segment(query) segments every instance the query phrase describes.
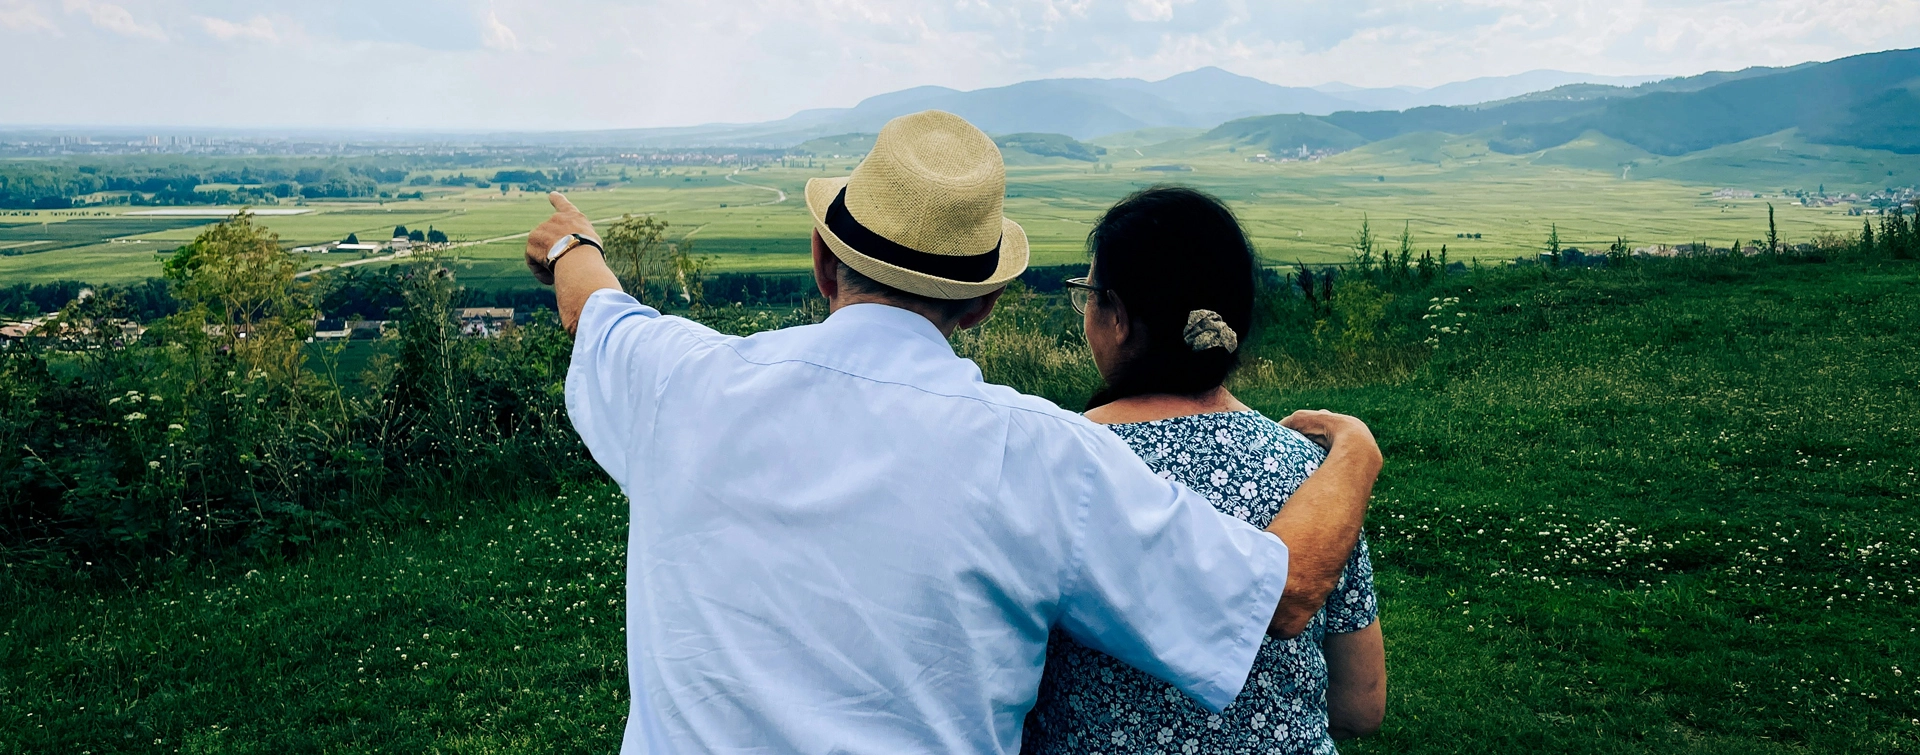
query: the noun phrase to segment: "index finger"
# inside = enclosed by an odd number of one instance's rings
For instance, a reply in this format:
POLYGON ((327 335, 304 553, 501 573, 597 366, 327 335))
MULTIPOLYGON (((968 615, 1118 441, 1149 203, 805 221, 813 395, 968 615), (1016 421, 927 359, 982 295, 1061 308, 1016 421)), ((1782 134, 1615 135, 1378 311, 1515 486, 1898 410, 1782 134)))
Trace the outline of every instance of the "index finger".
POLYGON ((579 211, 565 196, 557 192, 549 192, 549 197, 550 203, 557 212, 573 212, 578 213, 579 211))

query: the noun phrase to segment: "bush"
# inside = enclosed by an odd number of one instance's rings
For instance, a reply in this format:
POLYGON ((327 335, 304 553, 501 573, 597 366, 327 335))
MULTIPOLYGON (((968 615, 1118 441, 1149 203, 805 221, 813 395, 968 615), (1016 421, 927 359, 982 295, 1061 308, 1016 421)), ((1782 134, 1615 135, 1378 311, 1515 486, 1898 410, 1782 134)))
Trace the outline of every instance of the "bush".
POLYGON ((320 350, 319 365, 306 363, 313 311, 308 287, 293 278, 294 264, 272 235, 245 215, 208 230, 166 262, 167 281, 180 309, 141 334, 126 317, 124 296, 74 299, 30 341, 0 353, 0 544, 8 560, 47 568, 119 571, 145 563, 294 548, 370 517, 414 517, 431 505, 554 489, 563 477, 594 474, 564 417, 563 379, 572 343, 550 312, 492 339, 459 339, 450 306, 458 294, 449 271, 424 256, 399 275, 399 326, 379 344, 391 356, 377 357, 360 391, 336 375, 344 345, 320 350))

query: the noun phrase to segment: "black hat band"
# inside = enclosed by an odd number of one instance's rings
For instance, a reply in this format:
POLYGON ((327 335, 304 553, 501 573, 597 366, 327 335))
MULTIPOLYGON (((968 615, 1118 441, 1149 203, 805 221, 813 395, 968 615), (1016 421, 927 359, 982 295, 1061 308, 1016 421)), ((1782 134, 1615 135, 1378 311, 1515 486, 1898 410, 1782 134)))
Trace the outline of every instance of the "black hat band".
POLYGON ((844 186, 826 211, 825 225, 839 240, 866 256, 894 266, 936 277, 960 282, 977 283, 987 281, 999 267, 1001 240, 985 253, 965 256, 931 254, 898 244, 863 226, 852 216, 845 203, 846 188, 844 186))

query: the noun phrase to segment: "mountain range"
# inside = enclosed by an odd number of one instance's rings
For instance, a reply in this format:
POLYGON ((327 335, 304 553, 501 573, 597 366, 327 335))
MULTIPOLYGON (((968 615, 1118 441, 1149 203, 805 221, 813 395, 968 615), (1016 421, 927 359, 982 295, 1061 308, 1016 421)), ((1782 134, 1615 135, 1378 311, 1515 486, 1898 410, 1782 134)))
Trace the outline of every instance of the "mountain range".
POLYGON ((1244 149, 1282 154, 1347 150, 1414 135, 1471 136, 1481 149, 1516 155, 1550 151, 1550 160, 1575 160, 1605 169, 1641 166, 1736 145, 1745 162, 1765 153, 1758 140, 1767 137, 1778 155, 1789 147, 1801 156, 1848 149, 1861 179, 1891 172, 1893 155, 1920 155, 1920 49, 1886 51, 1787 67, 1761 67, 1647 81, 1610 79, 1551 71, 1461 82, 1424 90, 1409 87, 1366 89, 1335 83, 1315 88, 1284 87, 1214 68, 1203 68, 1158 81, 1134 79, 1047 79, 972 91, 927 86, 871 97, 850 108, 808 110, 775 122, 528 136, 643 147, 758 146, 813 154, 858 155, 885 121, 902 114, 936 108, 960 114, 995 136, 1011 164, 1035 161, 1097 161, 1110 148, 1179 161, 1183 155, 1244 149))
MULTIPOLYGON (((564 134, 568 141, 660 148, 727 146, 787 147, 816 138, 845 133, 872 133, 891 118, 928 108, 958 113, 990 133, 1059 133, 1078 139, 1149 128, 1210 128, 1237 118, 1277 113, 1325 115, 1341 111, 1370 111, 1468 104, 1511 97, 1570 84, 1617 87, 1640 84, 1665 77, 1613 77, 1545 70, 1457 82, 1427 89, 1412 87, 1364 88, 1335 83, 1310 88, 1282 86, 1208 66, 1160 80, 1072 78, 1044 79, 969 91, 926 85, 870 97, 852 107, 805 110, 785 119, 755 124, 715 124, 676 128, 630 129, 564 134)), ((562 138, 556 133, 538 138, 562 138)))
POLYGON ((1665 80, 1628 87, 1579 84, 1499 101, 1467 106, 1430 106, 1397 111, 1346 111, 1323 115, 1284 114, 1235 119, 1188 140, 1188 146, 1220 143, 1282 151, 1297 148, 1341 150, 1413 133, 1484 134, 1491 149, 1514 155, 1556 147, 1588 134, 1597 134, 1654 155, 1677 156, 1794 129, 1808 143, 1881 150, 1907 154, 1920 153, 1920 48, 1865 54, 1828 62, 1781 68, 1757 68, 1665 80))

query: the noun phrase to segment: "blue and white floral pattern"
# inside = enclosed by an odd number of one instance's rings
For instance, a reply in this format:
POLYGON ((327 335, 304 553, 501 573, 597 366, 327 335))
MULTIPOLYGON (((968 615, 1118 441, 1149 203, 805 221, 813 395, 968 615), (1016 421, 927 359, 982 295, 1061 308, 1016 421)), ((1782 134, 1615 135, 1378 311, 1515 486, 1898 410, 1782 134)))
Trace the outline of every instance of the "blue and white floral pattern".
MULTIPOLYGON (((1153 753, 1210 754, 1335 753, 1326 719, 1327 668, 1321 645, 1326 634, 1363 630, 1377 618, 1377 600, 1365 537, 1356 547, 1335 590, 1301 635, 1286 641, 1265 638, 1242 694, 1221 714, 1212 714, 1171 686, 1055 631, 1049 639, 1046 665, 1037 703, 1026 722, 1023 755, 1153 753)), ((1253 411, 1189 416, 1151 422, 1110 426, 1156 471, 1207 496, 1219 510, 1264 528, 1286 500, 1324 460, 1324 451, 1303 436, 1253 411)))

